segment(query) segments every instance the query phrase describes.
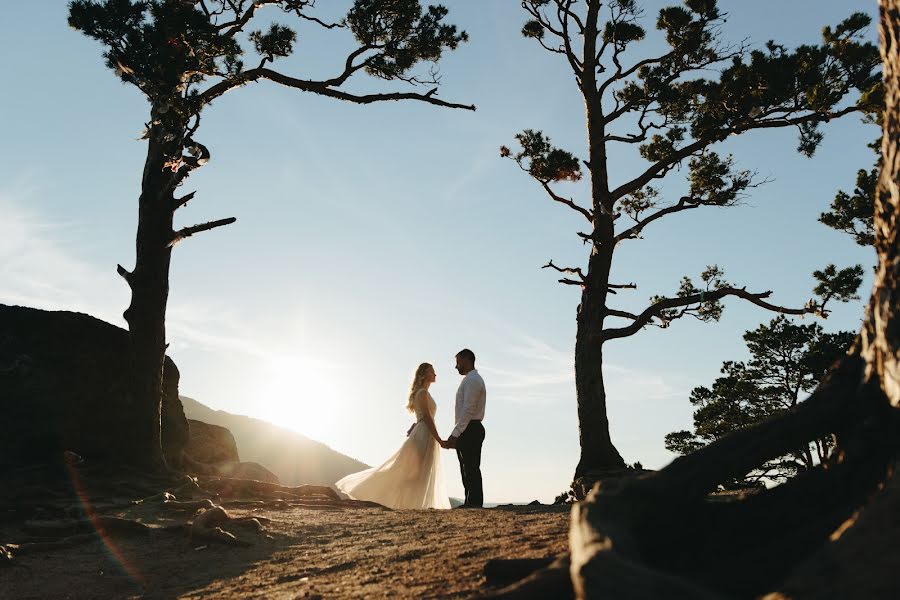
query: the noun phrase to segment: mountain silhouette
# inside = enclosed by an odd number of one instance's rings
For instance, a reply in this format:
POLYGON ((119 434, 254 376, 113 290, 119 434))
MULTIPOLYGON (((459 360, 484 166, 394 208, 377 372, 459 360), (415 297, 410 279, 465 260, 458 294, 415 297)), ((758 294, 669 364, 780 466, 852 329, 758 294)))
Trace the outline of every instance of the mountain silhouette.
POLYGON ((345 475, 366 469, 368 465, 338 452, 323 444, 296 432, 259 419, 213 409, 183 394, 180 398, 187 418, 225 427, 230 430, 236 442, 240 460, 257 462, 276 474, 283 485, 294 485, 309 484, 330 486, 345 475))

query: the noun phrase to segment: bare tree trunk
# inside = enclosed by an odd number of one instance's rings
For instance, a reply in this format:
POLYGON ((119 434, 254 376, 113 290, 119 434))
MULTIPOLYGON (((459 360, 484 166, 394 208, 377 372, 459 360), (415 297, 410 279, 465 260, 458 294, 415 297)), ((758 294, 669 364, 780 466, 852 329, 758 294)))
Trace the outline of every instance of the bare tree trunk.
POLYGON ((142 181, 142 189, 139 201, 139 217, 136 241, 136 259, 134 272, 123 274, 132 291, 131 303, 123 315, 129 324, 131 385, 129 413, 134 422, 130 428, 132 454, 123 458, 128 462, 156 471, 166 467, 161 445, 161 409, 164 359, 166 346, 165 319, 168 295, 173 217, 171 184, 173 172, 166 172, 167 157, 175 153, 167 151, 155 136, 151 136, 142 181))

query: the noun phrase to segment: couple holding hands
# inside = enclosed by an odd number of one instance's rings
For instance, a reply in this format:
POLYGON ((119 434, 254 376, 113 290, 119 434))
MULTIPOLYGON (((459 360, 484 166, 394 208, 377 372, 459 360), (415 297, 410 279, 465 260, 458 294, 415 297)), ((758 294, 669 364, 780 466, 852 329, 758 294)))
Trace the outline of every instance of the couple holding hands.
POLYGON ((463 378, 456 393, 455 426, 447 440, 441 440, 434 422, 436 404, 428 389, 437 378, 432 364, 422 362, 415 371, 406 409, 414 413, 417 419, 399 450, 380 466, 346 476, 335 484, 338 489, 355 499, 373 501, 394 509, 451 509, 444 481, 439 448, 456 449, 465 491, 465 502, 460 508, 481 508, 483 501, 482 480, 480 471, 481 453, 485 432, 481 422, 484 416, 486 400, 486 388, 482 378, 475 368, 475 355, 470 349, 462 349, 456 356, 456 369, 463 378))

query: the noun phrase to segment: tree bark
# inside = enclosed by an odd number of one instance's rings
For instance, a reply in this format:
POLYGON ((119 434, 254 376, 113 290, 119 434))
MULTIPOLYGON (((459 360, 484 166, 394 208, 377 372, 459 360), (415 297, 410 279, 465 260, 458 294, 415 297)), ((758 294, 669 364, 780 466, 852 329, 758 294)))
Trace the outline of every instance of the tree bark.
POLYGON ((130 348, 130 391, 128 411, 133 421, 127 431, 132 438, 130 443, 131 453, 123 457, 124 461, 155 471, 164 470, 166 466, 161 444, 161 408, 166 344, 165 319, 168 296, 171 249, 169 245, 173 235, 173 204, 171 184, 174 173, 165 165, 171 156, 180 156, 171 143, 160 141, 165 134, 160 131, 152 131, 142 179, 136 242, 136 258, 134 272, 123 275, 131 288, 131 303, 123 315, 129 326, 130 348))
POLYGON ((900 407, 900 293, 900 234, 897 229, 900 224, 900 0, 880 0, 880 31, 885 97, 882 146, 882 165, 874 214, 875 245, 879 260, 865 323, 862 332, 862 355, 867 363, 867 378, 876 379, 892 407, 900 407))
POLYGON ((620 470, 626 465, 611 440, 607 412, 607 398, 603 374, 603 344, 600 335, 603 329, 614 245, 614 227, 611 212, 603 115, 601 95, 597 92, 596 69, 597 40, 599 35, 598 22, 602 2, 598 0, 590 0, 586 16, 582 62, 584 66, 581 84, 586 113, 593 216, 592 247, 578 312, 575 357, 575 367, 580 443, 580 458, 575 471, 575 478, 581 477, 592 471, 597 472, 620 470))
POLYGON ((574 476, 578 478, 592 472, 622 469, 626 465, 611 440, 607 415, 606 396, 602 367, 602 346, 585 339, 588 335, 580 329, 576 340, 575 363, 576 386, 581 454, 574 476))

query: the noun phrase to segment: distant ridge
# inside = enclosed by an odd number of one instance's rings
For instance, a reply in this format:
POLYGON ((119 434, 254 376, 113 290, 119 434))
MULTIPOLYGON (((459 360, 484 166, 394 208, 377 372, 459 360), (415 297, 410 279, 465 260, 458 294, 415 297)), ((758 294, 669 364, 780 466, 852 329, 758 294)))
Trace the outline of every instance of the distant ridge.
POLYGON ((340 453, 323 444, 294 431, 283 428, 259 419, 213 409, 183 394, 180 398, 187 418, 225 427, 233 433, 241 461, 257 462, 276 474, 284 485, 332 485, 345 475, 367 469, 368 465, 340 453))

